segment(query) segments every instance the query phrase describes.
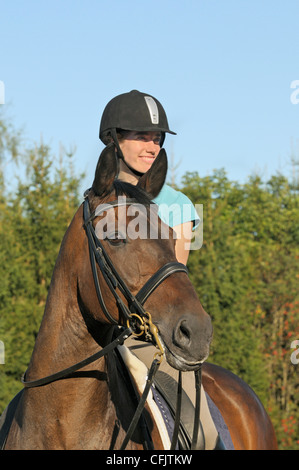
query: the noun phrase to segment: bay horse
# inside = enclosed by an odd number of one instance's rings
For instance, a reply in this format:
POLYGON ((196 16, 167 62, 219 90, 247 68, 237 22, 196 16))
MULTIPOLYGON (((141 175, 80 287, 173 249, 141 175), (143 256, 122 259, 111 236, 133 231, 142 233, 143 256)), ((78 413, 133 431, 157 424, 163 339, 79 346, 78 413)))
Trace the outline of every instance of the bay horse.
MULTIPOLYGON (((150 169, 135 186, 117 180, 118 164, 114 147, 110 145, 105 148, 99 159, 92 188, 76 213, 64 237, 53 273, 43 317, 30 362, 23 380, 24 388, 20 394, 8 428, 4 446, 6 450, 21 449, 136 449, 153 448, 161 451, 165 446, 158 419, 145 396, 143 408, 136 417, 136 410, 140 404, 152 370, 157 369, 164 354, 168 364, 180 371, 197 371, 208 356, 212 333, 211 318, 204 310, 190 281, 185 267, 176 261, 173 231, 168 228, 168 236, 163 236, 163 223, 158 219, 157 237, 129 237, 122 233, 135 218, 127 213, 128 205, 139 203, 147 207, 145 218, 149 227, 148 209, 150 201, 159 193, 165 181, 167 166, 166 153, 162 150, 150 169), (155 344, 157 352, 142 388, 124 365, 124 359, 118 351, 125 347, 126 338, 132 334, 143 337, 155 344), (124 210, 126 223, 109 233, 109 217, 117 222, 124 210), (100 241, 99 226, 107 235, 100 241)), ((201 366, 203 386, 222 414, 230 432, 235 449, 276 449, 276 440, 272 425, 260 401, 251 389, 239 378, 218 366, 205 363, 201 366)))

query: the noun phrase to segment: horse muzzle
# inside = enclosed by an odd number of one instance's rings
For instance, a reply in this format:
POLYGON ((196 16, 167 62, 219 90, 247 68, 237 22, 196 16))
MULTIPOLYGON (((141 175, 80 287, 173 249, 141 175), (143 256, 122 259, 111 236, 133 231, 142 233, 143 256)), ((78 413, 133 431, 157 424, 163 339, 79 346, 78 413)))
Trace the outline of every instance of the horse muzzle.
POLYGON ((213 332, 212 323, 210 317, 204 312, 204 318, 198 318, 198 315, 190 314, 184 314, 175 325, 171 329, 169 324, 164 324, 159 322, 158 326, 160 338, 164 348, 166 359, 170 366, 182 371, 193 371, 198 369, 207 358, 209 354, 209 350, 213 332))

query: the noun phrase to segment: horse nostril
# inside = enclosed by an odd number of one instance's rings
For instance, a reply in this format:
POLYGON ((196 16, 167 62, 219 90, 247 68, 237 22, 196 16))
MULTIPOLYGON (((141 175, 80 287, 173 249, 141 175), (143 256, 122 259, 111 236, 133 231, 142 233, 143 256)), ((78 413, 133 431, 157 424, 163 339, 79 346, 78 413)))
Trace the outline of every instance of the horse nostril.
POLYGON ((182 323, 180 326, 180 331, 182 334, 182 335, 186 337, 186 339, 190 340, 190 332, 186 326, 182 323))
POLYGON ((185 347, 188 346, 191 340, 191 332, 186 323, 187 323, 186 320, 182 320, 180 324, 176 327, 174 335, 174 342, 177 346, 181 347, 185 347))

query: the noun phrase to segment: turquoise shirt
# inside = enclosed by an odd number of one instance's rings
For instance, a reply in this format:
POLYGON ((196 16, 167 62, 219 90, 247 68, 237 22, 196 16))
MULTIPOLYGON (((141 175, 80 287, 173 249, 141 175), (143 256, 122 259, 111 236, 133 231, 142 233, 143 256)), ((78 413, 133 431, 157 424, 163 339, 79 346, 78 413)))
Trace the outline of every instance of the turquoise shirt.
POLYGON ((193 204, 189 198, 181 192, 165 184, 157 197, 152 201, 159 206, 158 214, 162 221, 172 227, 188 222, 193 221, 193 230, 198 226, 200 219, 193 204))

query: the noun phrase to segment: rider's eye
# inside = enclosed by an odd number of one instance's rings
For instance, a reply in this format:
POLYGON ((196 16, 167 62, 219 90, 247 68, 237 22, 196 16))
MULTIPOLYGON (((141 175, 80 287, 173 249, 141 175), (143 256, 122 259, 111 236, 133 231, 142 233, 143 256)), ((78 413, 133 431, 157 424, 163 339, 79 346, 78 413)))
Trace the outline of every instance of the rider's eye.
POLYGON ((139 132, 136 136, 136 140, 141 141, 146 141, 146 137, 147 138, 145 134, 139 134, 139 132))
POLYGON ((126 242, 127 241, 125 236, 121 233, 120 232, 116 232, 107 235, 106 239, 111 245, 116 246, 124 245, 126 242))

